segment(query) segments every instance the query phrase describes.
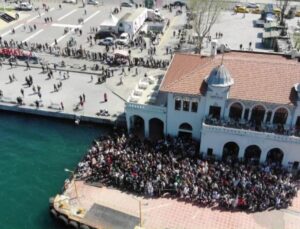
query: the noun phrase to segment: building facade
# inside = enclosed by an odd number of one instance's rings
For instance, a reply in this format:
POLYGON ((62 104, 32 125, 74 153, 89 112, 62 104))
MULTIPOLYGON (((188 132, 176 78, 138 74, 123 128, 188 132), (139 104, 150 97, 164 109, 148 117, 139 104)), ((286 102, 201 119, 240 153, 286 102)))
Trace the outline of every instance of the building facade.
MULTIPOLYGON (((168 135, 176 136, 178 135, 189 136, 200 141, 200 152, 205 156, 213 156, 221 159, 239 159, 256 163, 261 162, 280 163, 298 169, 300 157, 300 63, 294 60, 289 60, 279 55, 244 52, 231 52, 221 56, 205 57, 189 54, 175 54, 169 67, 162 80, 158 82, 159 89, 155 100, 133 102, 129 99, 125 107, 128 130, 137 129, 143 132, 146 137, 154 137, 168 135)), ((143 96, 143 88, 139 95, 143 96)), ((139 90, 139 84, 135 90, 139 90)))

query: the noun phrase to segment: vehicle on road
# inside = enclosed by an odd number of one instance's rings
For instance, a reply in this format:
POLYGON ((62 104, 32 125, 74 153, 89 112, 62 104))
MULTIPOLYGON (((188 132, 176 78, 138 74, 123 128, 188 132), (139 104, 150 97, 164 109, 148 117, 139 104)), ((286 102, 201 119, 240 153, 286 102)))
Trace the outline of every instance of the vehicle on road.
POLYGON ((175 2, 170 4, 171 6, 175 6, 176 7, 177 6, 182 7, 186 5, 187 4, 181 1, 175 1, 175 2))
POLYGON ((33 7, 29 2, 21 2, 21 3, 16 5, 15 9, 17 10, 30 11, 34 8, 33 7))
POLYGON ((99 5, 99 2, 95 0, 87 0, 87 4, 92 5, 99 5))
POLYGON ((259 8, 254 8, 256 9, 252 9, 251 12, 251 13, 256 14, 261 14, 262 10, 259 8))
POLYGON ((133 4, 127 2, 123 2, 119 5, 122 7, 133 7, 133 4))
POLYGON ((121 45, 128 45, 129 43, 129 34, 127 33, 122 33, 119 38, 119 39, 116 40, 115 43, 121 45))
POLYGON ((105 45, 109 46, 114 45, 114 38, 112 37, 107 37, 105 38, 99 41, 101 42, 97 43, 100 45, 104 45, 107 46, 105 45))
POLYGON ((281 9, 279 8, 275 8, 273 9, 274 15, 275 13, 278 17, 280 15, 281 11, 281 9))
POLYGON ((259 4, 250 2, 248 4, 247 2, 246 8, 249 8, 254 9, 259 8, 259 4))
POLYGON ((106 31, 98 31, 95 35, 95 39, 104 39, 108 37, 118 38, 116 37, 119 36, 115 33, 106 31))
POLYGON ((238 13, 249 13, 249 9, 248 9, 244 6, 240 5, 236 5, 234 9, 235 12, 238 13))
POLYGON ((71 3, 76 4, 76 0, 64 0, 61 2, 66 3, 71 3))

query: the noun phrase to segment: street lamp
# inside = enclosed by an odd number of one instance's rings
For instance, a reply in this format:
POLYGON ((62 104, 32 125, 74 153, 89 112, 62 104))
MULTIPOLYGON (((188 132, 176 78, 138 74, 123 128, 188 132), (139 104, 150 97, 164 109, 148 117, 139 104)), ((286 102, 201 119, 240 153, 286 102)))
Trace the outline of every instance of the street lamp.
MULTIPOLYGON (((138 200, 139 206, 139 221, 140 219, 139 225, 140 223, 139 227, 142 229, 142 205, 142 200, 133 196, 131 197, 136 200, 137 202, 138 200)), ((143 204, 144 205, 149 205, 147 204, 143 204)))
POLYGON ((74 183, 75 192, 77 200, 78 199, 78 195, 77 188, 75 180, 75 174, 74 176, 75 172, 66 168, 63 170, 66 172, 68 172, 72 174, 72 178, 74 183))

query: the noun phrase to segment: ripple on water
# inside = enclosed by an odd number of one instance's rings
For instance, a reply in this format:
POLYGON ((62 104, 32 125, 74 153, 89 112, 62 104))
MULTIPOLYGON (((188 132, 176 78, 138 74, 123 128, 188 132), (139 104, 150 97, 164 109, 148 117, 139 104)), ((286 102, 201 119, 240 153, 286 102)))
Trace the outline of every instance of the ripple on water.
POLYGON ((59 229, 59 226, 50 219, 48 212, 48 198, 60 191, 64 181, 69 175, 64 172, 64 168, 73 169, 95 137, 107 132, 109 128, 90 125, 86 126, 82 125, 76 126, 72 123, 64 122, 57 120, 7 113, 0 112, 0 197, 1 201, 0 216, 0 228, 35 229, 59 229))

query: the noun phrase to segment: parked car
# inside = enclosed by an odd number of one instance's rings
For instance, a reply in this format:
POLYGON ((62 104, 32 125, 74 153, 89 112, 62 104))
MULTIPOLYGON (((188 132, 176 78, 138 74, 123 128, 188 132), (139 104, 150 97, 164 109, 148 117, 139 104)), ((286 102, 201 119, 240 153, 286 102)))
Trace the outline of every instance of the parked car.
POLYGON ((296 17, 300 17, 300 11, 297 11, 295 14, 296 17))
POLYGON ((129 34, 127 33, 122 33, 119 38, 119 39, 116 40, 115 43, 121 45, 128 45, 129 43, 129 34))
POLYGON ((87 0, 87 4, 92 5, 97 5, 100 3, 98 1, 94 0, 87 0))
POLYGON ((126 2, 122 2, 120 6, 123 7, 133 7, 133 4, 126 2))
POLYGON ((100 45, 106 45, 104 46, 108 45, 109 46, 114 45, 114 38, 112 37, 107 37, 105 38, 99 41, 101 42, 97 43, 100 45))
POLYGON ((278 17, 280 15, 281 11, 281 9, 279 8, 275 8, 273 9, 274 15, 275 13, 278 17))
POLYGON ((177 6, 182 7, 186 5, 187 4, 181 1, 174 1, 176 2, 169 4, 172 6, 177 6))
POLYGON ((27 2, 21 2, 20 4, 16 5, 15 9, 18 10, 31 11, 33 8, 31 4, 27 2))
POLYGON ((256 14, 261 14, 262 10, 259 8, 254 8, 256 9, 252 9, 251 12, 251 13, 256 14))
POLYGON ((249 8, 254 9, 259 8, 259 4, 250 2, 248 4, 247 2, 246 8, 249 8))
POLYGON ((76 4, 76 0, 64 0, 61 2, 66 3, 71 3, 76 4))
POLYGON ((245 6, 237 5, 236 5, 234 9, 235 12, 238 13, 249 13, 249 8, 248 10, 245 6))

